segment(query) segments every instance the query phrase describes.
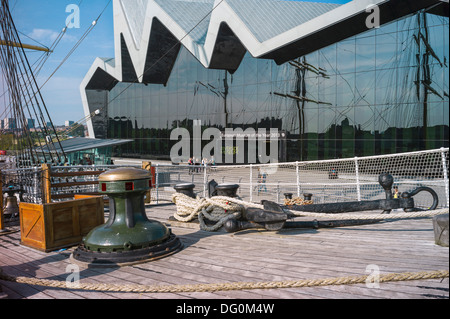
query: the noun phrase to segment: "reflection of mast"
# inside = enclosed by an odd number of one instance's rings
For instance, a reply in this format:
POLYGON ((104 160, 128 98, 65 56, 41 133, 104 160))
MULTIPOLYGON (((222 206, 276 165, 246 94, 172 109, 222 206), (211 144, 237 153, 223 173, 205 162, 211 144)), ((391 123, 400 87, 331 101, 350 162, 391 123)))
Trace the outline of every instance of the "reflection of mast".
POLYGON ((323 104, 332 105, 331 103, 310 99, 306 97, 307 90, 306 88, 305 75, 307 71, 309 71, 323 77, 328 77, 325 70, 321 68, 317 68, 310 64, 306 62, 306 58, 304 56, 301 61, 292 60, 288 63, 295 68, 295 74, 296 78, 294 90, 291 92, 294 94, 285 94, 277 92, 273 92, 274 95, 276 95, 292 99, 297 109, 299 125, 299 131, 300 137, 298 140, 301 159, 303 159, 303 154, 304 150, 303 145, 303 140, 306 128, 305 121, 304 107, 306 102, 309 102, 317 104, 323 104))
POLYGON ((224 109, 225 119, 225 123, 224 127, 228 127, 229 123, 229 114, 227 108, 227 98, 229 90, 229 88, 227 78, 228 71, 225 70, 225 76, 223 81, 224 85, 224 90, 222 96, 224 100, 224 109))
POLYGON ((222 91, 221 91, 209 83, 207 84, 202 83, 201 81, 197 81, 197 84, 198 83, 213 93, 217 96, 222 98, 224 102, 223 107, 223 111, 225 116, 225 120, 224 127, 228 127, 229 123, 229 113, 227 109, 227 97, 229 93, 228 76, 228 71, 224 70, 225 74, 223 81, 224 86, 224 90, 222 91))
MULTIPOLYGON (((423 132, 421 142, 425 143, 427 139, 428 113, 428 96, 430 93, 439 96, 442 100, 443 98, 432 86, 432 79, 430 69, 430 57, 436 59, 442 68, 443 65, 439 58, 434 51, 429 42, 429 32, 427 22, 427 18, 426 13, 422 12, 417 15, 418 27, 418 34, 413 36, 417 46, 417 50, 416 59, 417 63, 416 80, 414 81, 416 88, 416 95, 419 103, 422 101, 423 108, 422 113, 422 130, 423 132), (423 86, 423 98, 421 98, 421 86, 423 86), (425 52, 422 54, 422 49, 425 52), (423 49, 421 48, 423 43, 423 49)), ((422 145, 423 149, 426 145, 422 145)))

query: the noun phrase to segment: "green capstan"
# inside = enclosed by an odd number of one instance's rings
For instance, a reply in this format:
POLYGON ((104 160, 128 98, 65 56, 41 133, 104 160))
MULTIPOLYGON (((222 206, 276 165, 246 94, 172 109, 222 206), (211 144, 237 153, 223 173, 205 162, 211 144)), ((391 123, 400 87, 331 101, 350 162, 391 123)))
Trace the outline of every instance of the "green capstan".
POLYGON ((109 217, 106 223, 93 229, 83 238, 83 242, 73 255, 76 260, 99 263, 106 263, 129 262, 159 257, 179 249, 181 245, 179 241, 164 224, 158 221, 148 219, 145 210, 144 197, 151 186, 151 179, 150 172, 142 169, 128 168, 119 168, 104 173, 99 176, 99 192, 109 196, 109 217))

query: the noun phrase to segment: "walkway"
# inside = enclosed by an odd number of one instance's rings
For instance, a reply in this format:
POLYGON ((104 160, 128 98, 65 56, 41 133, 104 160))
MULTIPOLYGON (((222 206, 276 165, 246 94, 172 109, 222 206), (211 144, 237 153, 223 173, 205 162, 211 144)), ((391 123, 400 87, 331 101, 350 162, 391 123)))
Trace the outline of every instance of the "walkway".
MULTIPOLYGON (((347 276, 360 276, 369 274, 371 269, 379 269, 381 274, 441 270, 449 270, 449 248, 435 245, 432 219, 401 220, 368 225, 327 229, 301 229, 272 232, 260 230, 251 230, 234 233, 201 231, 195 223, 186 224, 169 220, 177 207, 173 205, 160 206, 147 206, 148 217, 167 223, 184 244, 183 250, 169 257, 146 263, 111 269, 93 268, 80 270, 81 282, 92 283, 159 285, 241 282, 252 282, 333 278, 347 276)), ((426 298, 449 298, 449 278, 381 283, 378 288, 369 287, 365 284, 342 285, 319 287, 263 289, 178 293, 142 293, 89 291, 54 288, 0 281, 0 285, 10 299, 81 298, 112 299, 168 298, 173 299, 196 298, 219 299, 223 298, 248 299, 263 299, 267 298, 286 299, 405 298, 409 299, 426 298)), ((0 268, 9 275, 41 278, 65 281, 69 274, 66 270, 70 264, 69 255, 74 248, 57 252, 45 253, 20 245, 20 231, 0 237, 0 268)), ((18 229, 17 225, 8 229, 18 229)))

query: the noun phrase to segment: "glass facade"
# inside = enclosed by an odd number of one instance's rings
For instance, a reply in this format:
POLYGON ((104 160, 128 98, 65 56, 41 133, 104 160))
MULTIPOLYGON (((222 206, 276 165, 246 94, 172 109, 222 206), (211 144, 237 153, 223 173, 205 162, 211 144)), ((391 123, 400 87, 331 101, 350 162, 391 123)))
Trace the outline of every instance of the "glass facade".
POLYGON ((223 70, 205 69, 185 48, 181 48, 167 85, 118 83, 108 94, 107 98, 93 91, 91 95, 94 100, 107 101, 106 138, 134 139, 134 142, 116 147, 113 156, 169 159, 170 149, 174 142, 170 140, 170 132, 176 127, 184 127, 192 132, 193 120, 201 120, 202 128, 217 127, 222 131, 226 128, 275 128, 286 133, 280 155, 280 161, 328 159, 385 154, 448 147, 449 109, 448 87, 449 27, 448 18, 420 12, 414 15, 355 36, 281 65, 276 65, 272 60, 254 59, 247 53, 238 69, 232 74, 223 70))

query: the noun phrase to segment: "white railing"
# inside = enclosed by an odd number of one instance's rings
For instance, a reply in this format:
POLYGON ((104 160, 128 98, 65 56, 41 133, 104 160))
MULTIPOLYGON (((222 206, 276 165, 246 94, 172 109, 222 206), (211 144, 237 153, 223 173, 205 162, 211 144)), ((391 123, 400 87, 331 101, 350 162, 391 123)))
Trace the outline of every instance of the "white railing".
MULTIPOLYGON (((173 186, 180 183, 195 183, 195 190, 199 196, 207 196, 207 183, 212 180, 218 183, 232 183, 240 185, 238 194, 242 199, 253 202, 258 202, 263 199, 269 199, 278 202, 282 202, 286 193, 290 193, 294 196, 302 197, 304 193, 313 194, 313 199, 315 203, 363 200, 369 200, 383 198, 385 194, 378 181, 378 176, 383 173, 390 173, 394 178, 394 186, 398 187, 399 192, 411 191, 419 186, 427 186, 433 188, 439 195, 439 207, 449 207, 448 154, 448 147, 434 150, 386 155, 342 159, 256 165, 228 165, 216 166, 160 165, 155 165, 156 176, 155 190, 152 194, 152 200, 156 203, 170 201, 174 191, 173 186)), ((431 205, 431 196, 424 195, 414 197, 416 206, 425 207, 431 205)))
MULTIPOLYGON (((305 193, 311 193, 314 203, 380 199, 386 195, 378 182, 378 176, 383 173, 390 173, 394 178, 394 184, 400 192, 409 191, 421 186, 427 186, 433 188, 439 196, 439 207, 449 207, 449 148, 378 156, 360 157, 344 159, 265 164, 206 166, 170 165, 152 164, 154 173, 153 188, 151 194, 151 203, 158 204, 171 202, 174 186, 181 183, 195 183, 195 192, 201 196, 208 196, 208 183, 213 180, 218 183, 228 183, 239 184, 238 194, 244 201, 259 202, 264 199, 272 200, 281 203, 287 193, 300 197, 305 193)), ((41 196, 40 167, 30 169, 10 169, 2 170, 3 186, 10 180, 23 185, 26 192, 23 197, 26 202, 40 202, 41 196)), ((141 167, 138 165, 109 165, 107 166, 60 166, 52 167, 52 172, 72 170, 107 170, 125 166, 141 167)), ((97 186, 88 185, 69 188, 57 187, 52 188, 52 194, 76 193, 95 191, 97 186)), ((414 198, 417 207, 429 207, 432 198, 425 193, 414 198)), ((98 176, 88 176, 83 179, 95 180, 98 176)), ((73 177, 74 180, 81 181, 79 177, 73 177)))

